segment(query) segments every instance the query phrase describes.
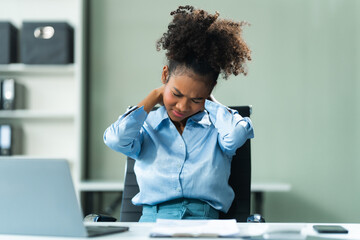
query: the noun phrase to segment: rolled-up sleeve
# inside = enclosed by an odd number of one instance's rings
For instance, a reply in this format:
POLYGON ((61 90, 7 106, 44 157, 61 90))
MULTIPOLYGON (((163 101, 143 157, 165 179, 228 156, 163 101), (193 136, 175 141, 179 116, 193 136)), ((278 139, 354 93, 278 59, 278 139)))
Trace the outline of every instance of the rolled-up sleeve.
POLYGON ((143 124, 147 117, 147 113, 142 107, 138 108, 134 107, 131 108, 118 118, 118 120, 112 124, 105 130, 104 135, 104 143, 110 148, 115 151, 120 152, 126 155, 131 157, 136 158, 140 152, 142 139, 142 128, 143 124))
POLYGON ((237 149, 243 145, 247 139, 254 137, 253 125, 249 117, 242 117, 236 110, 230 109, 220 104, 210 101, 206 100, 205 107, 209 114, 211 122, 213 123, 219 134, 218 139, 220 146, 223 151, 230 156, 234 155, 237 149))

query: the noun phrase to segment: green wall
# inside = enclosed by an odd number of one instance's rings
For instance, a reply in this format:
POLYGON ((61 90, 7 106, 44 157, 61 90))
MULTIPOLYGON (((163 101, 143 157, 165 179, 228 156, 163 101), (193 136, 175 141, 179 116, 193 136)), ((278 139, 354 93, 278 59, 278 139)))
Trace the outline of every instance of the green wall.
MULTIPOLYGON (((227 0, 223 1, 209 0, 198 0, 189 3, 212 12, 219 11, 221 17, 249 21, 251 26, 245 28, 244 35, 253 52, 253 61, 248 65, 249 73, 247 77, 240 76, 220 81, 213 94, 226 105, 254 105, 252 118, 255 128, 255 137, 252 143, 253 182, 285 182, 293 185, 289 193, 272 193, 265 196, 265 218, 270 222, 284 221, 299 222, 360 222, 360 147, 360 86, 359 81, 360 69, 360 2, 355 0, 227 0)), ((105 129, 123 113, 128 105, 135 105, 152 89, 160 85, 161 68, 165 63, 164 52, 156 52, 155 43, 165 30, 170 20, 169 12, 189 2, 161 0, 150 1, 92 0, 90 20, 90 125, 90 147, 91 179, 123 179, 125 157, 108 149, 103 143, 102 136, 105 129)))

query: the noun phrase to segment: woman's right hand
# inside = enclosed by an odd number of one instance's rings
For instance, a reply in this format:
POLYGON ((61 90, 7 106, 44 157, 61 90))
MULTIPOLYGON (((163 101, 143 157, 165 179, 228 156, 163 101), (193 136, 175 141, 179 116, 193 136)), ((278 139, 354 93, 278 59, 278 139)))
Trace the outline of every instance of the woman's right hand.
POLYGON ((165 84, 163 84, 163 85, 151 91, 146 98, 141 101, 137 106, 140 107, 144 106, 144 110, 149 113, 154 107, 157 104, 163 105, 163 95, 165 87, 165 84))
POLYGON ((165 87, 165 84, 161 85, 158 89, 157 87, 155 90, 157 93, 157 97, 158 95, 157 100, 157 104, 163 105, 163 95, 165 87))

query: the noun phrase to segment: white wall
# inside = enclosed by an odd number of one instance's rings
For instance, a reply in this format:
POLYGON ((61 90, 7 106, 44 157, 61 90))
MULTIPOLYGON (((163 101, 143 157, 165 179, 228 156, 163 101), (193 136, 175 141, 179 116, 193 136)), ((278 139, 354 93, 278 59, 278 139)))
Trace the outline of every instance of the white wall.
MULTIPOLYGON (((255 128, 255 138, 252 143, 253 181, 285 181, 292 185, 291 193, 266 194, 265 216, 268 221, 347 222, 360 222, 360 177, 358 173, 360 168, 360 129, 359 125, 360 115, 359 56, 360 50, 360 3, 355 0, 272 0, 228 0, 224 1, 198 0, 195 5, 211 12, 218 10, 221 17, 249 21, 252 25, 245 29, 245 37, 253 52, 253 60, 249 66, 249 76, 234 77, 226 81, 220 81, 214 92, 217 99, 228 105, 253 105, 253 121, 255 128)), ((160 85, 161 67, 165 63, 164 52, 156 53, 155 42, 165 30, 170 19, 169 12, 190 1, 145 1, 91 0, 91 8, 91 116, 90 149, 92 178, 122 179, 125 157, 108 149, 102 142, 103 131, 130 105, 135 105, 152 89, 160 85)))

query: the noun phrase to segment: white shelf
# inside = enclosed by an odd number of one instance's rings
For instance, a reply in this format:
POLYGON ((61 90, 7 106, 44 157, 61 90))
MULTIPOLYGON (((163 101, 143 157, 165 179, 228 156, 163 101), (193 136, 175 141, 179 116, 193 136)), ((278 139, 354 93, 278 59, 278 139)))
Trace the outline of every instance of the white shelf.
POLYGON ((62 156, 46 156, 30 155, 11 155, 9 156, 0 156, 0 160, 3 159, 7 159, 11 158, 16 159, 47 159, 71 159, 70 157, 62 156))
POLYGON ((270 182, 266 182, 262 183, 258 182, 260 183, 251 183, 251 192, 289 192, 291 189, 291 185, 287 183, 270 182))
POLYGON ((62 119, 66 120, 66 119, 70 120, 74 119, 74 113, 68 112, 56 112, 37 110, 0 110, 0 119, 62 119))
POLYGON ((1 64, 0 67, 0 73, 5 74, 21 73, 24 74, 63 74, 65 75, 72 74, 76 71, 75 70, 74 64, 60 65, 30 65, 18 63, 15 63, 11 64, 1 64))
POLYGON ((78 186, 78 187, 80 191, 97 192, 106 192, 108 191, 119 192, 123 191, 124 187, 124 183, 120 181, 97 181, 93 180, 95 181, 82 181, 78 186))
MULTIPOLYGON (((78 186, 80 191, 99 192, 115 191, 119 191, 119 192, 124 190, 124 182, 122 181, 118 181, 93 180, 89 181, 82 181, 78 186)), ((251 186, 251 192, 287 192, 291 190, 291 185, 286 183, 267 182, 265 183, 252 183, 251 186)))

